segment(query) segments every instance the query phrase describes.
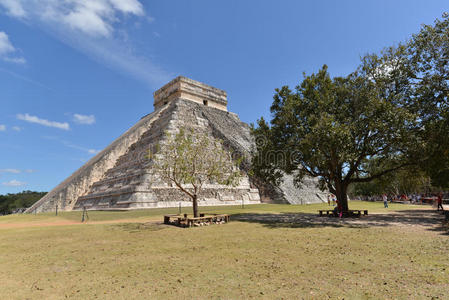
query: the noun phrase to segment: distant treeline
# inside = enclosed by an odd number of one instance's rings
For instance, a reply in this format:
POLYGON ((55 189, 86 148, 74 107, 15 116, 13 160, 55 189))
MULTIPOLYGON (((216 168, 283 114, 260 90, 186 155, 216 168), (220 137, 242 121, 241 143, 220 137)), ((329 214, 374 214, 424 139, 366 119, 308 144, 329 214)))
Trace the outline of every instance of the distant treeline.
POLYGON ((10 193, 6 195, 0 195, 0 215, 10 214, 13 213, 24 210, 32 205, 46 194, 47 192, 23 191, 23 192, 12 194, 10 193))

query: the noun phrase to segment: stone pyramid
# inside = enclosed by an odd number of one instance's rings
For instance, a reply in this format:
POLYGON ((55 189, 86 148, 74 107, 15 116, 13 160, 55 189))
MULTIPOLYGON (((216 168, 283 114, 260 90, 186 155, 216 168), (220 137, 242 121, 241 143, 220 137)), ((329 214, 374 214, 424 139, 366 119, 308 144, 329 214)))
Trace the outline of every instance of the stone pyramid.
MULTIPOLYGON (((78 210, 84 207, 95 210, 120 209, 131 209, 164 207, 191 206, 190 200, 175 187, 152 174, 151 169, 151 162, 148 157, 149 150, 155 151, 164 138, 166 132, 176 132, 181 128, 190 129, 206 133, 213 139, 221 139, 226 149, 246 158, 241 169, 247 174, 250 162, 250 153, 254 142, 248 125, 240 120, 236 114, 227 111, 227 96, 225 91, 204 84, 184 77, 178 77, 154 93, 154 112, 145 116, 127 131, 27 210, 27 212, 37 212, 54 211, 56 207, 61 210, 78 210)), ((315 186, 316 181, 309 179, 301 189, 294 188, 291 176, 286 176, 283 184, 279 187, 258 183, 246 174, 236 188, 218 185, 207 185, 199 199, 199 205, 229 205, 254 204, 263 202, 286 203, 308 203, 324 201, 325 197, 315 186)))

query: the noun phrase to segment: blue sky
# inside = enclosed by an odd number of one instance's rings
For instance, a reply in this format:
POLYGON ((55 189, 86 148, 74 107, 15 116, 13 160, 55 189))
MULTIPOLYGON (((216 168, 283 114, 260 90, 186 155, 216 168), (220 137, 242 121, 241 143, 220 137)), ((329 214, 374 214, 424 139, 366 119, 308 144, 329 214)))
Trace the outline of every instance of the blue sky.
POLYGON ((153 92, 174 77, 183 75, 228 91, 229 110, 238 113, 243 121, 250 123, 263 116, 268 118, 274 89, 286 85, 294 86, 300 81, 302 72, 310 73, 327 64, 332 75, 346 75, 358 66, 360 56, 404 40, 419 30, 421 24, 429 24, 449 9, 448 1, 286 1, 239 1, 181 0, 177 1, 113 0, 0 0, 0 194, 28 190, 49 191, 145 115, 152 112, 153 92))

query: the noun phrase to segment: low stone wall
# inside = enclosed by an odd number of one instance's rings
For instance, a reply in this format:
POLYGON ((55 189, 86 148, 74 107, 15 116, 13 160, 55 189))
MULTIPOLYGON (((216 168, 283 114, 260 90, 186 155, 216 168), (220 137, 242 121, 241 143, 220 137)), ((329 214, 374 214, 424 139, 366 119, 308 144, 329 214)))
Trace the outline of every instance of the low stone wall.
MULTIPOLYGON (((80 198, 74 209, 79 210, 83 209, 83 205, 87 209, 100 209, 104 210, 111 209, 134 209, 155 208, 178 207, 180 203, 182 207, 192 206, 192 202, 186 194, 175 187, 154 187, 150 190, 145 191, 125 190, 109 195, 97 195, 90 197, 88 196, 80 198)), ((259 193, 257 189, 243 188, 231 188, 220 186, 203 189, 198 201, 200 206, 214 206, 231 205, 256 204, 260 203, 259 193)))

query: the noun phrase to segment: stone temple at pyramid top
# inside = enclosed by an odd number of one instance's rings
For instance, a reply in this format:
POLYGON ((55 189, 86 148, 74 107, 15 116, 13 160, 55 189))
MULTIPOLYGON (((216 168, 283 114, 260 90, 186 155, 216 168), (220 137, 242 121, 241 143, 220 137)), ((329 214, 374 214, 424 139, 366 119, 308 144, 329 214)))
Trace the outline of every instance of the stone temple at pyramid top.
POLYGON ((227 93, 224 91, 214 87, 205 84, 182 76, 178 76, 158 90, 154 92, 154 109, 156 109, 166 105, 173 100, 180 98, 191 101, 224 111, 227 111, 227 93))

